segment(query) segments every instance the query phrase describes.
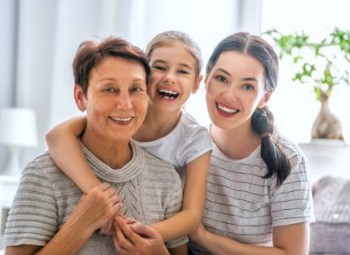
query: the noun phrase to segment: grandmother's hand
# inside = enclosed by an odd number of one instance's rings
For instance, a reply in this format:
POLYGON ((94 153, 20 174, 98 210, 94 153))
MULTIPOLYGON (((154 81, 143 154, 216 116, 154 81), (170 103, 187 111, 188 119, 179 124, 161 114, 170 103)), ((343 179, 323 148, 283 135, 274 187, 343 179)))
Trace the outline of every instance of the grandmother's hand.
POLYGON ((72 218, 80 222, 79 223, 83 225, 92 232, 93 232, 105 225, 108 221, 112 220, 120 212, 122 205, 117 194, 113 188, 107 183, 103 183, 91 189, 87 194, 82 196, 79 202, 73 211, 71 218, 72 218))
POLYGON ((134 220, 129 218, 124 219, 124 218, 117 216, 116 218, 115 235, 113 239, 115 247, 119 254, 124 255, 128 254, 131 255, 170 255, 164 243, 162 238, 158 232, 152 228, 134 220))

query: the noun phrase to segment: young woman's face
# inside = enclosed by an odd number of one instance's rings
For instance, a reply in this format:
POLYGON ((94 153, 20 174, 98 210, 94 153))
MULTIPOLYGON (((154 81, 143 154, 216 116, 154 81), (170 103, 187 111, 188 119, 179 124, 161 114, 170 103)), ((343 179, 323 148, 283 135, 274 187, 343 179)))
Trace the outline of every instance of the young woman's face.
POLYGON ((89 85, 86 97, 78 86, 75 87, 75 95, 76 101, 80 109, 86 109, 87 113, 87 127, 86 132, 90 132, 89 136, 99 139, 103 139, 114 143, 122 141, 129 141, 141 125, 146 115, 148 104, 148 99, 146 83, 146 74, 142 65, 136 62, 117 57, 107 57, 95 68, 90 72, 89 85))
POLYGON ((185 49, 183 45, 176 43, 170 45, 159 47, 154 49, 150 57, 151 77, 149 88, 149 94, 150 100, 153 106, 162 111, 171 111, 178 110, 186 102, 192 91, 192 93, 196 91, 200 83, 200 79, 196 74, 196 63, 194 57, 185 49))
POLYGON ((233 129, 239 127, 246 126, 250 128, 250 119, 256 108, 265 106, 271 94, 264 90, 264 69, 261 63, 252 57, 235 51, 228 51, 221 54, 211 71, 206 78, 206 98, 209 115, 214 125, 224 129, 233 129))

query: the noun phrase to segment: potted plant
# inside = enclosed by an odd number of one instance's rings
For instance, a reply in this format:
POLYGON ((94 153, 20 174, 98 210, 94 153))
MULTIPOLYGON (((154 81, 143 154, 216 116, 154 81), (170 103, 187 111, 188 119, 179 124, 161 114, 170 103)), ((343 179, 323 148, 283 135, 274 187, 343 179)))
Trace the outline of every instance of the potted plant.
POLYGON ((293 81, 298 83, 311 85, 316 98, 321 104, 320 110, 313 124, 311 135, 313 139, 319 138, 332 139, 343 139, 341 124, 338 118, 330 111, 328 101, 332 93, 335 86, 345 85, 350 86, 350 31, 346 31, 336 28, 326 37, 319 41, 312 41, 308 35, 303 32, 297 32, 290 34, 283 34, 274 29, 263 33, 271 38, 276 44, 280 59, 287 57, 291 58, 296 69, 296 71, 293 76, 293 81))

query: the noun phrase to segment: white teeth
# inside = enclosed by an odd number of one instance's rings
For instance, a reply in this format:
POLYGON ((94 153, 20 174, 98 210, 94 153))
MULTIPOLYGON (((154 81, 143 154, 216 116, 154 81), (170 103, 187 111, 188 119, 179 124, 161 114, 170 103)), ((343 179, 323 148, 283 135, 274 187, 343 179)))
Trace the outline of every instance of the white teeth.
POLYGON ((236 109, 230 109, 220 105, 218 105, 218 108, 223 111, 229 113, 233 114, 234 113, 238 112, 238 110, 236 109))
POLYGON ((159 92, 164 93, 170 94, 172 95, 176 95, 179 93, 168 90, 160 89, 159 92))
POLYGON ((131 117, 122 118, 120 117, 111 118, 114 119, 112 120, 123 122, 127 122, 131 120, 133 118, 131 117))

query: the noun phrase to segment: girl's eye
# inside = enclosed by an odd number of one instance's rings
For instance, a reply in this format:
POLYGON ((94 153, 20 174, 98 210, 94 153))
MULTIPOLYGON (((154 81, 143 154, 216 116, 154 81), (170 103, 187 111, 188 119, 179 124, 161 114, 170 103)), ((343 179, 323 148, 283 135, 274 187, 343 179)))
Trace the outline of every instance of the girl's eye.
POLYGON ((179 70, 178 72, 182 74, 189 74, 189 71, 185 70, 179 70))
POLYGON ((243 89, 250 91, 254 90, 254 86, 250 84, 244 84, 243 87, 243 89))
POLYGON ((221 75, 218 75, 214 77, 214 79, 222 83, 226 83, 227 84, 228 83, 228 79, 225 79, 227 78, 221 75))

